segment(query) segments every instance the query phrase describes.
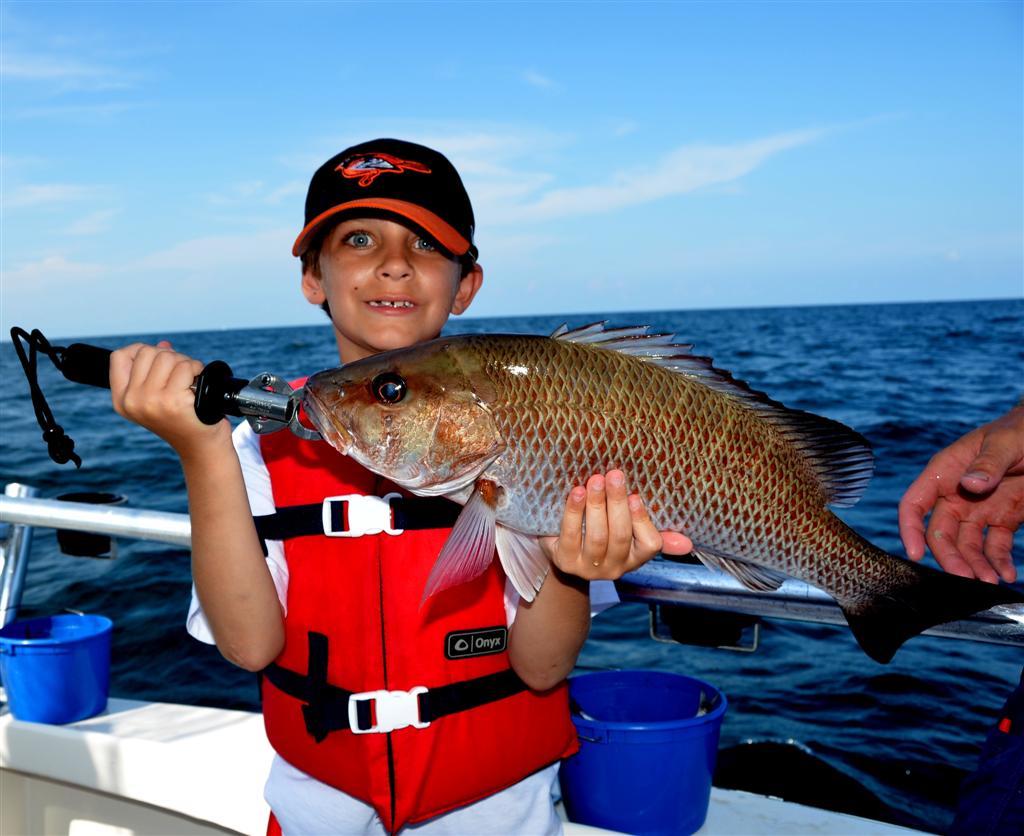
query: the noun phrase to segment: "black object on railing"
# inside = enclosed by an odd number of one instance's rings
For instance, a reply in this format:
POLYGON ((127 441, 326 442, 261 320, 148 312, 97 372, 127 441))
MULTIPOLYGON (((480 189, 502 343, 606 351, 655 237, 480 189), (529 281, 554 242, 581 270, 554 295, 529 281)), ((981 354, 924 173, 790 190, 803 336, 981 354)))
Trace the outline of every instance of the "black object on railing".
MULTIPOLYGON (((56 534, 58 545, 62 553, 71 556, 97 558, 116 558, 116 542, 108 535, 58 528, 56 534)), ((101 506, 118 506, 125 503, 126 496, 105 492, 83 491, 61 494, 56 498, 62 501, 84 503, 101 506)))

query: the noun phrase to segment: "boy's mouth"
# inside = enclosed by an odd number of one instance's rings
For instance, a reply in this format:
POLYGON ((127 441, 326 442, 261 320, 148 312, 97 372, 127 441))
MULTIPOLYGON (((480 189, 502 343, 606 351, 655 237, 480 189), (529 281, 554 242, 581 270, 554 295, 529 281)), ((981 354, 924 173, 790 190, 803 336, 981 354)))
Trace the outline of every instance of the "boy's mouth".
POLYGON ((393 308, 391 309, 404 308, 411 308, 416 307, 414 303, 408 300, 392 300, 381 299, 377 300, 371 300, 368 304, 372 307, 393 308))

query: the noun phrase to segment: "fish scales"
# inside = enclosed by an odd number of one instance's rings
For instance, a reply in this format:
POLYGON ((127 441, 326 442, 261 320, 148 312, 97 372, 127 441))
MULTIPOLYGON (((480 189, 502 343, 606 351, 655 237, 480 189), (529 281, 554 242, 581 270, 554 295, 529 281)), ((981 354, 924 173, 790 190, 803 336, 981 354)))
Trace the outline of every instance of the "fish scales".
POLYGON ((1019 591, 947 575, 889 555, 846 526, 827 506, 855 502, 870 476, 871 455, 864 438, 833 421, 783 407, 663 336, 636 327, 607 332, 595 325, 546 337, 490 334, 449 337, 370 357, 311 377, 304 388, 304 406, 321 435, 341 452, 417 494, 446 496, 465 505, 430 577, 434 591, 475 576, 493 559, 494 547, 517 590, 531 601, 548 568, 535 537, 558 533, 568 491, 594 474, 622 468, 632 489, 643 498, 657 528, 687 533, 704 563, 729 572, 752 589, 769 591, 791 576, 820 587, 837 599, 860 645, 876 660, 886 663, 905 640, 929 627, 1000 604, 1024 602, 1019 591))
POLYGON ((723 394, 706 389, 693 379, 596 347, 546 340, 512 340, 469 343, 468 348, 481 352, 479 361, 500 395, 491 408, 502 436, 511 441, 509 451, 484 474, 505 485, 518 478, 522 488, 515 503, 499 520, 529 530, 557 534, 567 490, 596 472, 623 467, 633 488, 648 500, 651 517, 660 529, 687 531, 694 541, 728 553, 775 562, 781 554, 789 557, 779 568, 796 577, 809 578, 825 527, 825 514, 806 519, 802 533, 793 525, 794 507, 805 513, 823 505, 820 489, 806 465, 778 433, 723 394), (785 478, 786 470, 804 472, 802 480, 785 478))

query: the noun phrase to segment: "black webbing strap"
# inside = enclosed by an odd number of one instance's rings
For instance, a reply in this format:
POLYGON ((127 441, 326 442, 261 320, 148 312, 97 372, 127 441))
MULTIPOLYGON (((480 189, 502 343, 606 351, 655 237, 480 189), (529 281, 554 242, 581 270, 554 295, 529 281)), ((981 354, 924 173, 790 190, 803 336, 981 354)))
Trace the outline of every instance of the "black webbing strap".
POLYGON ((511 668, 499 672, 430 689, 426 693, 419 695, 420 720, 430 722, 445 716, 478 707, 521 692, 527 689, 526 685, 511 668))
POLYGON ((11 332, 12 343, 21 363, 29 385, 33 409, 51 460, 60 465, 72 460, 76 467, 81 467, 81 459, 74 451, 74 442, 56 421, 39 385, 37 375, 37 354, 41 353, 49 358, 58 370, 62 370, 62 364, 65 348, 52 346, 38 328, 29 333, 18 327, 12 327, 11 332), (25 345, 29 348, 26 354, 25 345))
MULTIPOLYGON (((442 528, 451 528, 462 509, 460 505, 443 497, 394 497, 388 500, 392 511, 392 528, 400 530, 418 530, 442 528)), ((323 515, 323 503, 277 508, 274 514, 254 516, 257 532, 266 553, 265 540, 283 540, 295 537, 325 534, 323 515)), ((345 500, 328 500, 332 532, 342 532, 348 530, 345 500)))
MULTIPOLYGON (((349 729, 349 703, 354 693, 326 682, 327 637, 317 633, 309 633, 309 674, 305 675, 284 668, 272 662, 262 673, 275 688, 304 703, 302 709, 307 730, 319 744, 331 732, 349 729)), ((481 706, 524 691, 527 687, 511 668, 493 674, 429 689, 418 696, 420 722, 432 722, 442 717, 481 706)), ((373 728, 372 699, 356 700, 356 720, 360 731, 373 728)))

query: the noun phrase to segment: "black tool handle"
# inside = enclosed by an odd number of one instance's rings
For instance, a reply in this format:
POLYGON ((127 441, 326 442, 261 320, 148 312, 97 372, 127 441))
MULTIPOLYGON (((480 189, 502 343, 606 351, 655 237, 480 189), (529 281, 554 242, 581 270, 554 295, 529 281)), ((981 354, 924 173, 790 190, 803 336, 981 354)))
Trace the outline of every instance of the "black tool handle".
MULTIPOLYGON (((211 425, 217 423, 227 415, 241 416, 235 399, 239 391, 248 385, 248 381, 233 377, 231 367, 219 360, 208 363, 194 381, 196 414, 203 423, 211 425)), ((104 388, 110 388, 109 375, 110 350, 89 344, 75 343, 63 349, 60 370, 66 379, 72 382, 104 388)))
POLYGON ((72 382, 104 388, 110 388, 109 375, 109 366, 111 350, 91 345, 80 343, 75 343, 63 349, 60 365, 60 370, 64 377, 72 382))

